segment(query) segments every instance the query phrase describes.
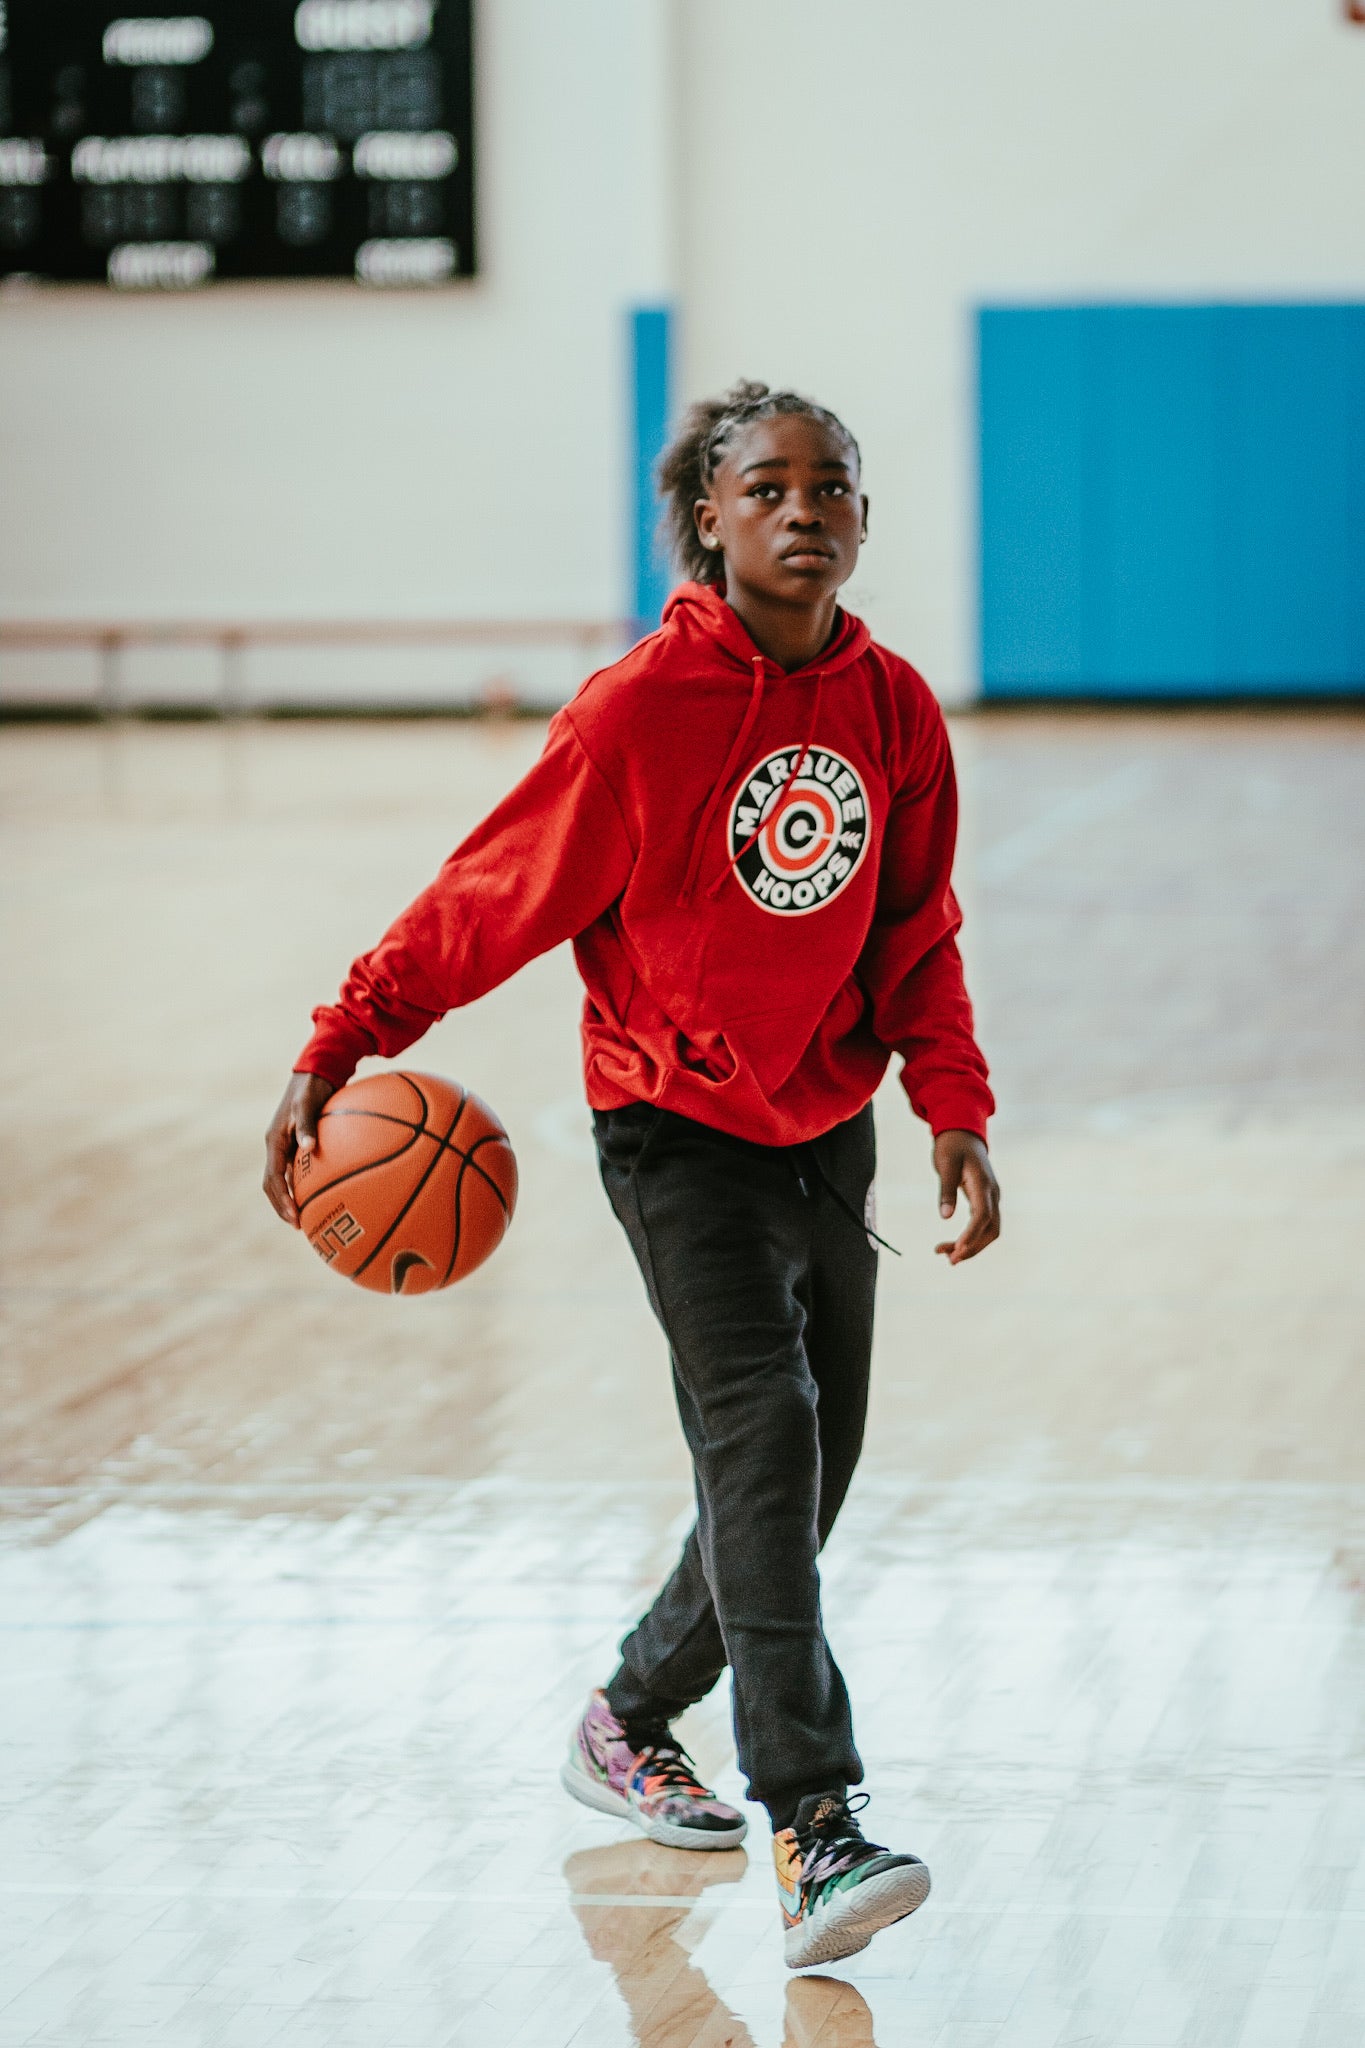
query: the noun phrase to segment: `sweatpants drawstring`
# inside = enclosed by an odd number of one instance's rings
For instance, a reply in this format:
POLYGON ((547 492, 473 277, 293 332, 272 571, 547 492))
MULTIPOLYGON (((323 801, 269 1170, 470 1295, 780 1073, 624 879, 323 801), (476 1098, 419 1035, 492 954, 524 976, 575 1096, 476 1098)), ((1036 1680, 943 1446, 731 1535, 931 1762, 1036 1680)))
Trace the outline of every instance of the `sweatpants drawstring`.
MULTIPOLYGON (((825 1172, 812 1145, 798 1149, 803 1153, 802 1165, 808 1167, 823 1188, 848 1218, 875 1243, 899 1258, 902 1252, 871 1228, 865 1216, 860 1216, 825 1172)), ((804 1172, 793 1163, 793 1170, 802 1193, 810 1198, 804 1172)))

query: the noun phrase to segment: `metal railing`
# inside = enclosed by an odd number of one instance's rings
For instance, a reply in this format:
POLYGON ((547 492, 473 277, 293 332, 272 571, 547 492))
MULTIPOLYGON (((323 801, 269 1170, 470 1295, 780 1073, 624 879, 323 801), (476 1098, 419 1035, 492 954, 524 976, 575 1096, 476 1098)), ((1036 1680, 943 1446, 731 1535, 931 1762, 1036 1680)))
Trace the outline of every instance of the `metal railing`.
POLYGON ((31 619, 0 620, 0 651, 94 650, 99 656, 98 710, 111 716, 129 708, 123 686, 124 660, 131 649, 157 647, 216 648, 219 656, 219 682, 215 707, 225 718, 248 710, 243 685, 244 657, 251 648, 390 646, 432 646, 494 647, 561 645, 574 650, 586 670, 635 637, 634 625, 624 620, 312 619, 144 619, 125 617, 74 621, 31 619))

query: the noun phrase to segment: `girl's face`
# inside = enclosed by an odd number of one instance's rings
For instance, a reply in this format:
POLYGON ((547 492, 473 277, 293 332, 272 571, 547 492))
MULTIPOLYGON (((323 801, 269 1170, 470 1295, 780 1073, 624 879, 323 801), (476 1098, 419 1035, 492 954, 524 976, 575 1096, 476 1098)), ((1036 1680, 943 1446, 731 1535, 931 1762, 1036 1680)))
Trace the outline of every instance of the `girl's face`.
POLYGON ((841 437, 823 422, 807 415, 789 414, 756 421, 736 435, 717 468, 708 497, 697 501, 695 515, 703 545, 723 556, 727 586, 778 601, 808 605, 830 598, 852 575, 866 530, 868 500, 859 493, 856 457, 841 437))

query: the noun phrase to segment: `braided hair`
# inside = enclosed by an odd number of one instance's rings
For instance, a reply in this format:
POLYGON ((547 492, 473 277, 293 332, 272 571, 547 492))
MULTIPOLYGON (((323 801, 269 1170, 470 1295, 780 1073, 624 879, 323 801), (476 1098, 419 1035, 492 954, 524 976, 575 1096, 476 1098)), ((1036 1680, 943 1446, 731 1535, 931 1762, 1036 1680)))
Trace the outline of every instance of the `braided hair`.
POLYGON ((694 520, 696 501, 707 495, 721 459, 740 430, 761 419, 793 414, 814 418, 830 428, 861 461, 856 440, 833 412, 791 390, 773 391, 763 382, 742 380, 721 396, 697 401, 684 414, 677 433, 656 464, 656 480, 663 503, 661 531, 677 569, 685 576, 703 583, 716 583, 723 577, 723 556, 703 546, 694 520))

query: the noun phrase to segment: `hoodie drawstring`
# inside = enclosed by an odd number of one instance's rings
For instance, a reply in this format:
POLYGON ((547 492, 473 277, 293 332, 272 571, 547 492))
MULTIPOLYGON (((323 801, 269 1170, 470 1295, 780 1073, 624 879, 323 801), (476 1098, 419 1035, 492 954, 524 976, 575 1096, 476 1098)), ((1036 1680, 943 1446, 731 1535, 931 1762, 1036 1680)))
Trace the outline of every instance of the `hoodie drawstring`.
POLYGON ((701 817, 678 902, 679 907, 685 907, 692 899, 707 834, 735 767, 742 755, 759 716, 764 696, 766 674, 763 655, 757 654, 751 657, 754 674, 749 706, 701 817))
MULTIPOLYGON (((767 817, 761 818, 756 828, 745 843, 730 857, 707 891, 707 900, 713 900, 738 864, 752 848, 764 831, 775 828, 791 799, 796 781, 806 767, 819 718, 824 678, 823 671, 817 671, 813 705, 806 736, 800 747, 790 776, 784 786, 777 805, 767 817)), ((714 798, 703 825, 703 835, 714 810, 714 798)), ((730 765, 727 761, 722 784, 728 784, 730 765)), ((694 851, 693 873, 697 858, 694 851)), ((742 736, 747 738, 747 730, 742 736)))

